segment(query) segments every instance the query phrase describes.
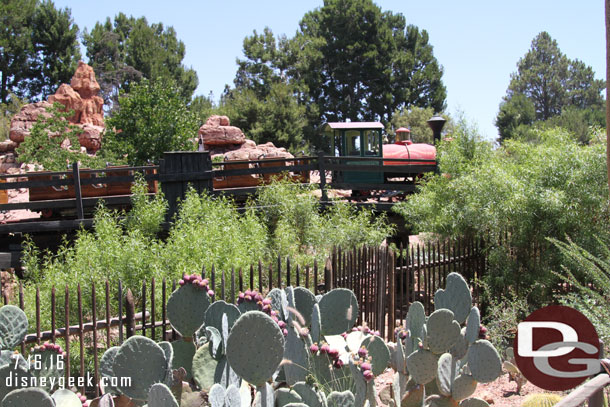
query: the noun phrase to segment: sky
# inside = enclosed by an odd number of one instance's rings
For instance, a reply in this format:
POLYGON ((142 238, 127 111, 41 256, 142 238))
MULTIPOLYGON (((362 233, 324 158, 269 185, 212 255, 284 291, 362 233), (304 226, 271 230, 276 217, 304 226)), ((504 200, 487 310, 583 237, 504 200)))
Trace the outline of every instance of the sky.
MULTIPOLYGON (((571 59, 578 59, 592 67, 598 79, 605 79, 605 35, 604 2, 600 0, 505 0, 442 0, 433 2, 422 0, 375 0, 376 4, 385 10, 403 14, 407 22, 427 31, 435 56, 444 69, 443 81, 447 89, 447 112, 454 116, 463 115, 471 124, 475 124, 485 139, 497 139, 497 132, 494 122, 500 104, 519 59, 527 53, 534 37, 545 30, 557 41, 561 51, 571 59)), ((54 0, 57 8, 70 8, 74 20, 81 30, 90 30, 98 22, 122 12, 129 16, 146 17, 149 23, 161 22, 165 25, 173 26, 186 48, 186 55, 183 63, 197 72, 199 84, 195 94, 206 95, 212 92, 217 101, 226 84, 232 85, 237 68, 236 59, 243 58, 243 39, 254 31, 261 32, 267 26, 277 35, 282 34, 293 37, 298 28, 298 24, 304 14, 323 5, 323 0, 248 0, 200 1, 114 0, 93 1, 79 0, 54 0)))

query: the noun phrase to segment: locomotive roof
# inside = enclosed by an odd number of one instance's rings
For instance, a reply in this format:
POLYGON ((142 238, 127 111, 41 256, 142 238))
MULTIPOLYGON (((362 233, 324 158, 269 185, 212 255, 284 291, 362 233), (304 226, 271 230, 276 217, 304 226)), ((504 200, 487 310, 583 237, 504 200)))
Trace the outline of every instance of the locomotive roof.
POLYGON ((338 129, 384 129, 384 125, 379 122, 327 122, 324 126, 325 131, 329 128, 333 130, 338 129))

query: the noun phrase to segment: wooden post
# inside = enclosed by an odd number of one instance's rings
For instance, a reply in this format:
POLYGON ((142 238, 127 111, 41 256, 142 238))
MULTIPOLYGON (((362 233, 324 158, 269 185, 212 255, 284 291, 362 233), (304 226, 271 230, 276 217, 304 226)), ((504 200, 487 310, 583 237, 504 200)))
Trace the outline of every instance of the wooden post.
POLYGON ((327 257, 326 263, 324 269, 324 280, 325 292, 328 292, 333 289, 333 270, 331 261, 327 257))
POLYGON ((389 248, 386 258, 388 270, 389 291, 388 302, 388 315, 389 320, 388 323, 388 331, 387 336, 391 339, 394 334, 395 324, 395 295, 396 291, 395 282, 395 259, 394 252, 389 248))
POLYGON ((78 161, 73 163, 73 176, 74 186, 76 205, 76 217, 78 221, 84 219, 84 212, 83 207, 81 187, 80 176, 79 165, 78 161))
POLYGON ((133 295, 130 289, 128 289, 125 300, 126 315, 125 320, 126 318, 125 326, 126 324, 126 337, 129 338, 135 334, 135 304, 133 295))
POLYGON ((328 198, 326 190, 326 175, 324 167, 324 152, 319 150, 318 155, 318 168, 320 175, 321 202, 322 201, 324 202, 328 201, 328 198))
POLYGON ((211 192, 213 189, 213 182, 211 177, 212 165, 209 152, 165 152, 163 158, 160 163, 159 171, 162 191, 168 202, 168 211, 165 219, 170 222, 177 209, 177 200, 183 198, 190 185, 199 193, 205 192, 211 192), (185 178, 190 174, 190 178, 195 174, 201 174, 201 179, 180 179, 180 174, 184 174, 185 178), (174 179, 164 178, 164 176, 174 176, 174 179), (206 177, 206 173, 211 176, 206 177))

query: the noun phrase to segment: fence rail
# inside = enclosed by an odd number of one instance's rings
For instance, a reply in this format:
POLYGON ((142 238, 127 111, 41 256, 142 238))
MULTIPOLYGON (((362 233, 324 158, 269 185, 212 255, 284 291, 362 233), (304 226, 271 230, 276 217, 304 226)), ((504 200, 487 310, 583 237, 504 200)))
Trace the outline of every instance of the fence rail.
MULTIPOLYGON (((255 289, 263 293, 290 285, 306 287, 316 294, 322 294, 336 287, 351 288, 354 292, 360 305, 357 324, 365 324, 388 339, 392 339, 395 325, 404 323, 407 305, 414 300, 421 300, 428 310, 432 309, 434 290, 440 286, 449 272, 456 271, 474 280, 483 273, 480 247, 475 242, 452 244, 422 245, 406 248, 402 246, 395 252, 386 247, 362 247, 349 250, 334 250, 323 267, 314 262, 311 266, 294 265, 289 258, 279 258, 268 266, 260 262, 245 269, 218 270, 214 268, 202 271, 202 275, 209 280, 215 291, 215 299, 234 303, 239 292, 248 289, 255 289)), ((33 316, 30 332, 21 348, 23 354, 27 345, 40 343, 46 340, 63 342, 69 360, 71 353, 79 365, 67 366, 66 375, 83 376, 89 368, 97 381, 99 370, 99 351, 121 343, 126 337, 138 333, 156 340, 177 340, 177 333, 171 329, 167 316, 166 304, 171 292, 176 289, 176 281, 152 279, 138 287, 124 287, 123 283, 95 285, 70 290, 68 286, 54 288, 49 292, 43 292, 37 287, 19 285, 1 287, 3 302, 17 305, 33 316), (26 290, 34 290, 34 304, 25 304, 26 290), (91 368, 85 366, 85 359, 93 360, 91 368)), ((80 389, 82 393, 99 394, 98 387, 91 389, 80 389)))

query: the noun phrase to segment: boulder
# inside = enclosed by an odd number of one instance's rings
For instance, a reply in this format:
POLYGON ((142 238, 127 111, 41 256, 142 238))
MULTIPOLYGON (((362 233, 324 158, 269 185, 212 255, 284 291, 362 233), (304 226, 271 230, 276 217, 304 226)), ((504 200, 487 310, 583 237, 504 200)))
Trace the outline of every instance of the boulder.
POLYGON ((101 148, 102 134, 104 131, 104 127, 91 124, 87 123, 82 125, 83 131, 78 137, 80 145, 85 148, 88 153, 93 153, 101 148))
POLYGON ((62 84, 58 89, 54 95, 49 96, 48 101, 52 104, 56 102, 60 103, 65 106, 65 111, 74 111, 74 115, 67 120, 71 123, 80 123, 80 119, 81 113, 83 106, 83 101, 81 97, 71 86, 66 84, 62 84))
POLYGON ((40 115, 41 116, 47 119, 50 115, 46 109, 51 106, 51 103, 45 101, 24 105, 20 112, 13 116, 10 127, 9 136, 10 140, 16 143, 17 145, 23 141, 27 135, 29 135, 32 127, 40 115))
POLYGON ((205 146, 221 146, 238 144, 242 144, 246 141, 245 136, 239 128, 231 126, 213 126, 205 124, 199 129, 199 134, 202 138, 205 146))
POLYGON ((205 125, 214 126, 230 126, 230 121, 228 117, 227 116, 211 115, 206 121, 205 125))

